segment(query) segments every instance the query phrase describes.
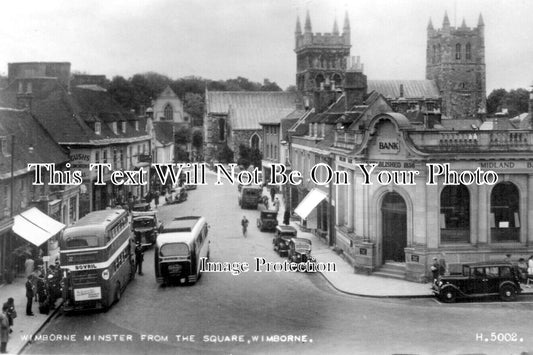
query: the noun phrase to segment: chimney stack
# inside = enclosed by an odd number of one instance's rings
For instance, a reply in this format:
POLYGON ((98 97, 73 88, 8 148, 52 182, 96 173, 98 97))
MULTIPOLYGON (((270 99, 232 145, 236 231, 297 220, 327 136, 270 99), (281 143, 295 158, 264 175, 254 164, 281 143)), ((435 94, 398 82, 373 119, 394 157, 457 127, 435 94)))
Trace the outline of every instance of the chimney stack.
POLYGON ((349 111, 353 105, 359 105, 363 104, 365 97, 367 93, 367 77, 363 73, 363 65, 360 61, 360 57, 358 55, 356 60, 355 57, 348 57, 348 68, 345 74, 345 80, 344 89, 346 97, 346 110, 349 111))

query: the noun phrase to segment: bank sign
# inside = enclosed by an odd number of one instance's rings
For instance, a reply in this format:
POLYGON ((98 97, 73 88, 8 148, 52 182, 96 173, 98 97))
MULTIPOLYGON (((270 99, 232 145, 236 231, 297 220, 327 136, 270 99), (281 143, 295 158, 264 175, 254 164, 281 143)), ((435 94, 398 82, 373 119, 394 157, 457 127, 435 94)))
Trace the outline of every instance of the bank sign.
POLYGON ((395 154, 399 153, 400 149, 400 144, 398 139, 388 138, 378 138, 377 145, 378 143, 378 149, 380 153, 389 154, 395 154))

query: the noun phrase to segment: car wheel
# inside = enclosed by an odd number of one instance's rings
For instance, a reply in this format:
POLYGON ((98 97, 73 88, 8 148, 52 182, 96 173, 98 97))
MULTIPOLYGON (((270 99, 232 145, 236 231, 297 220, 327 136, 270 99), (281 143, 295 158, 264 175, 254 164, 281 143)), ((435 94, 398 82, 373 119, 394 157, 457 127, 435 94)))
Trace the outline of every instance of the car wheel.
POLYGON ((441 300, 446 303, 452 303, 456 301, 457 295, 457 294, 455 290, 451 288, 444 289, 446 290, 441 291, 441 300))
POLYGON ((506 302, 513 301, 516 297, 517 292, 515 287, 511 285, 507 284, 500 287, 500 298, 501 300, 506 302))

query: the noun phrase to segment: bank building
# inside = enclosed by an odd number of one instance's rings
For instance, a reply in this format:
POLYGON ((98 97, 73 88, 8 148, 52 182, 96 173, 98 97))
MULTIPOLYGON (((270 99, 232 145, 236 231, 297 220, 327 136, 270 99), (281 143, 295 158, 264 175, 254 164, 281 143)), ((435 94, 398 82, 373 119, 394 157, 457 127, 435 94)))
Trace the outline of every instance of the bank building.
MULTIPOLYGON (((445 259, 449 272, 458 272, 462 263, 503 259, 508 253, 514 261, 533 254, 533 133, 531 123, 533 94, 530 99, 528 116, 518 123, 504 118, 491 119, 486 117, 484 22, 480 14, 476 27, 451 27, 446 14, 441 29, 435 29, 430 21, 427 27, 426 80, 368 80, 359 60, 350 59, 350 24, 347 14, 341 34, 335 21, 332 34, 316 34, 312 32, 310 18, 307 14, 303 33, 298 19, 296 28, 297 86, 308 109, 297 118, 289 117, 290 129, 286 121, 263 124, 264 132, 275 132, 283 162, 306 177, 317 163, 325 163, 346 177, 346 183, 316 185, 306 178, 300 186, 287 187, 284 192, 289 206, 303 226, 319 235, 359 272, 394 274, 401 278, 421 282, 429 280, 432 258, 445 259), (412 183, 379 183, 378 177, 407 174, 414 171, 412 183), (367 180, 361 164, 373 169, 367 180), (492 178, 483 180, 483 173, 493 171, 492 178), (481 178, 479 184, 471 179, 477 173, 481 178), (431 174, 435 176, 435 184, 428 183, 431 174), (439 171, 430 172, 428 164, 439 171)), ((264 147, 266 167, 278 157, 267 153, 275 149, 264 147)), ((327 177, 327 169, 321 169, 316 176, 324 182, 327 177)), ((273 139, 264 139, 272 145, 273 139)))

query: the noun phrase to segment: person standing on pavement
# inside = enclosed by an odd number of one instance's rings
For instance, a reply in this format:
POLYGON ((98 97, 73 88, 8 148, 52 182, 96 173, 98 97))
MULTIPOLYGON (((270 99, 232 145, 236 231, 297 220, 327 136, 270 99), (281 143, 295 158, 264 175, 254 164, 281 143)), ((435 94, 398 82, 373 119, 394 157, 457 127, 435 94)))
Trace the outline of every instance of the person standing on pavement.
POLYGON ((35 263, 31 256, 27 256, 24 264, 25 268, 25 276, 28 277, 28 276, 33 274, 35 266, 35 263))
POLYGON ((144 253, 143 248, 140 242, 136 242, 135 253, 135 259, 138 272, 138 274, 142 276, 143 274, 142 269, 142 265, 144 257, 144 253))
POLYGON ((271 187, 270 191, 271 201, 274 202, 276 191, 275 187, 271 187))
POLYGON ((244 237, 246 238, 247 236, 247 229, 249 222, 246 217, 247 216, 243 216, 243 219, 241 220, 242 232, 244 237))
POLYGON ((26 315, 30 316, 34 315, 32 311, 32 303, 34 295, 33 287, 34 287, 32 280, 33 280, 33 275, 29 275, 27 278, 26 285, 25 283, 26 291, 27 304, 26 307, 26 315))
POLYGON ((9 333, 12 333, 12 328, 14 323, 14 319, 15 317, 16 319, 17 315, 14 305, 14 299, 10 297, 3 305, 6 309, 6 316, 8 317, 9 329, 9 333))
POLYGON ((274 210, 277 212, 279 212, 280 204, 280 202, 278 198, 276 197, 274 201, 273 207, 274 205, 274 210))
POLYGON ((10 331, 8 316, 6 315, 7 309, 7 308, 5 304, 2 308, 2 313, 0 313, 0 353, 4 354, 7 353, 7 345, 9 337, 9 329, 10 331))
POLYGON ((438 279, 440 271, 440 264, 437 257, 433 257, 433 263, 430 268, 433 278, 433 283, 436 284, 437 284, 438 279))
POLYGON ((156 190, 154 193, 154 198, 155 208, 158 208, 159 203, 159 199, 160 195, 159 190, 156 190))

